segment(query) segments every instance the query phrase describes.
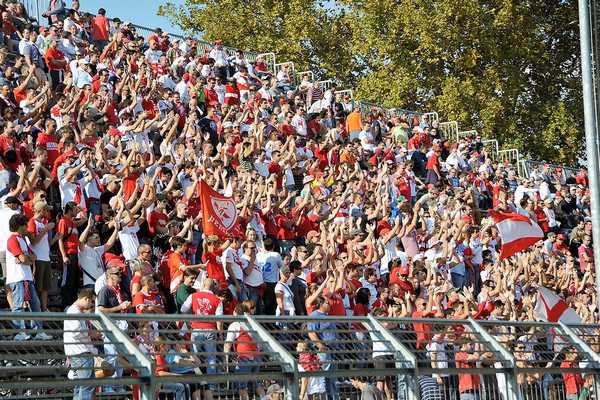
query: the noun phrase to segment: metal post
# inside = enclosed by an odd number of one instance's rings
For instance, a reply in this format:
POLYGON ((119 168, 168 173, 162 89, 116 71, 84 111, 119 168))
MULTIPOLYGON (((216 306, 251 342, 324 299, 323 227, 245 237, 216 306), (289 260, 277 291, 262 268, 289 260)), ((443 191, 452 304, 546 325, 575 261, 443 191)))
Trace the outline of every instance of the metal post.
POLYGON ((514 400, 522 400, 522 394, 518 386, 515 368, 516 366, 514 356, 507 350, 490 334, 478 322, 471 318, 468 319, 475 335, 479 337, 479 339, 486 343, 495 351, 500 354, 511 370, 510 372, 504 372, 506 378, 507 394, 509 399, 514 400))
POLYGON ((598 156, 597 122, 596 119, 593 74, 591 40, 589 4, 589 0, 578 0, 579 14, 580 42, 583 93, 587 160, 591 206, 594 260, 596 279, 596 289, 597 293, 596 298, 600 305, 600 186, 598 156))
MULTIPOLYGON (((384 340, 389 342, 393 350, 396 354, 396 359, 401 358, 402 362, 396 364, 396 368, 412 368, 414 373, 410 378, 408 384, 408 393, 407 400, 420 400, 420 394, 418 380, 418 366, 416 356, 409 350, 388 330, 376 319, 372 315, 368 315, 369 323, 365 323, 374 333, 378 335, 380 340, 384 340)), ((399 375, 397 377, 399 385, 407 374, 399 375)), ((402 395, 400 387, 398 390, 398 399, 404 398, 402 395)))
POLYGON ((256 332, 260 339, 267 343, 271 350, 280 356, 284 366, 284 369, 288 376, 285 388, 286 394, 285 399, 298 399, 300 394, 299 385, 299 381, 298 364, 295 358, 277 341, 273 337, 268 331, 249 314, 245 314, 246 321, 250 328, 256 332))
POLYGON ((118 342, 124 346, 129 353, 128 355, 137 361, 140 365, 140 377, 145 378, 145 382, 140 384, 140 388, 141 400, 151 400, 155 398, 154 367, 152 360, 148 356, 141 352, 136 344, 132 342, 130 338, 112 321, 112 319, 102 312, 99 311, 96 313, 100 316, 101 322, 104 326, 106 333, 112 341, 118 342))

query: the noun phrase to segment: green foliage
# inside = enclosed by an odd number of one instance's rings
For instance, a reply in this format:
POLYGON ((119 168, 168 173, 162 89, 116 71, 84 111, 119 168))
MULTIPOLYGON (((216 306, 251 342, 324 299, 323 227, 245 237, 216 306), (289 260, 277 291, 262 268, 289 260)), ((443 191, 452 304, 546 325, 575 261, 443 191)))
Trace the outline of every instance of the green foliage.
POLYGON ((476 129, 489 138, 496 138, 506 147, 515 146, 534 157, 554 162, 569 163, 575 162, 583 144, 583 132, 577 14, 577 2, 573 0, 385 0, 340 0, 324 5, 317 1, 303 0, 274 1, 258 0, 186 0, 186 7, 178 9, 168 4, 160 9, 189 32, 201 32, 205 40, 223 39, 226 44, 263 52, 274 51, 279 61, 294 61, 298 70, 311 69, 321 77, 335 77, 348 87, 354 87, 357 98, 379 102, 387 106, 438 112, 444 120, 458 120, 462 129, 476 129))

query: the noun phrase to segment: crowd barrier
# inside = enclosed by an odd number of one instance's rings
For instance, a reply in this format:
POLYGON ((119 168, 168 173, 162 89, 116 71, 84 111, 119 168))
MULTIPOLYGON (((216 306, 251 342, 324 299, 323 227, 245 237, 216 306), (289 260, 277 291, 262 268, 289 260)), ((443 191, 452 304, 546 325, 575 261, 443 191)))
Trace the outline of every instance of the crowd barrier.
POLYGON ((358 399, 359 391, 350 383, 357 377, 387 382, 396 399, 460 399, 458 379, 465 374, 476 376, 479 383, 472 390, 480 400, 567 400, 564 374, 583 374, 589 396, 597 395, 597 375, 600 371, 600 327, 596 325, 567 326, 561 323, 488 321, 357 317, 336 318, 251 316, 196 317, 192 315, 21 313, 1 312, 0 317, 0 397, 11 400, 35 395, 41 398, 69 398, 75 385, 90 385, 101 388, 98 398, 113 395, 108 388, 124 395, 139 387, 143 399, 152 399, 157 392, 172 393, 174 383, 184 383, 188 389, 207 384, 213 385, 215 398, 237 399, 239 383, 255 388, 277 383, 286 391, 285 399, 298 399, 300 378, 322 378, 333 384, 342 399, 358 399), (64 320, 80 320, 95 333, 87 343, 100 350, 100 356, 83 355, 94 360, 95 378, 84 380, 68 379, 68 359, 64 351, 64 320), (252 360, 241 360, 234 351, 225 353, 227 325, 244 332, 258 347, 252 360), (186 373, 166 377, 156 373, 156 360, 144 351, 145 347, 166 358, 177 357, 188 361, 186 373), (52 336, 52 340, 14 341, 14 320, 30 323, 25 332, 33 336, 41 331, 52 336), (323 364, 313 370, 302 370, 299 358, 304 349, 317 353, 323 364), (560 364, 567 353, 576 356, 577 362, 567 367, 560 364), (212 323, 216 325, 200 331, 193 329, 196 322, 212 323), (459 361, 461 351, 473 359, 468 365, 459 361), (118 377, 104 377, 101 372, 116 371, 124 372, 118 377), (318 334, 325 346, 317 348, 312 333, 318 334))

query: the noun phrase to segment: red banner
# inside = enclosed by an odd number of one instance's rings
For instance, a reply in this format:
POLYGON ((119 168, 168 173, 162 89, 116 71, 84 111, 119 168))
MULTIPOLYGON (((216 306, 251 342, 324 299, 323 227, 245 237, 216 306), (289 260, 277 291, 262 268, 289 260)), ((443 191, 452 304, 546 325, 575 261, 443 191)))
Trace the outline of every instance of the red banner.
POLYGON ((218 235, 221 239, 225 239, 231 236, 239 236, 238 214, 235 203, 231 197, 227 197, 220 194, 214 190, 207 184, 203 180, 200 183, 200 196, 202 211, 202 215, 203 231, 206 236, 211 235, 218 235))

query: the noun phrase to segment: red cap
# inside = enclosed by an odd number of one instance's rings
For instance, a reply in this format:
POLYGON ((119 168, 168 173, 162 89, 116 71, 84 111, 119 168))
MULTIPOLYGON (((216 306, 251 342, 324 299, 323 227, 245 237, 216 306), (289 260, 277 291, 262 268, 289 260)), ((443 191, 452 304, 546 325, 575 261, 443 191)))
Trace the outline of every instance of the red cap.
POLYGON ((108 134, 109 136, 118 137, 122 137, 123 135, 123 133, 119 130, 116 128, 110 128, 108 134))
POLYGON ((405 266, 401 267, 399 273, 401 274, 399 275, 404 275, 408 276, 409 274, 409 268, 408 266, 405 266))
POLYGON ((190 79, 190 74, 188 73, 184 73, 183 76, 183 80, 184 82, 188 82, 190 79))

